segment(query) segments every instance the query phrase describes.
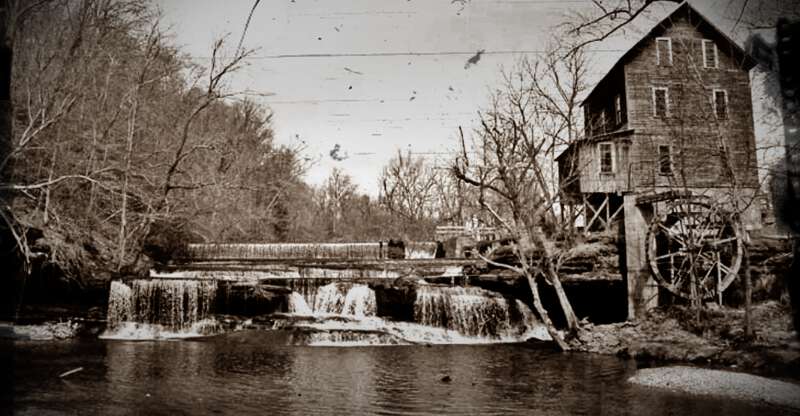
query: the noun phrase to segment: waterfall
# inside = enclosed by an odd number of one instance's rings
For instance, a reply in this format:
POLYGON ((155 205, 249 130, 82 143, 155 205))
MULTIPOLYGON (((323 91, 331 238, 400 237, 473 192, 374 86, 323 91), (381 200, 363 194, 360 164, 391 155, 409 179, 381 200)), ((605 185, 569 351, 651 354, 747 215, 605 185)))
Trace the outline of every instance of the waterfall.
POLYGON ((344 295, 342 294, 340 289, 341 285, 334 283, 330 283, 319 288, 314 299, 313 306, 313 311, 317 314, 341 314, 344 303, 344 295))
POLYGON ((369 316, 375 316, 377 308, 376 299, 374 291, 364 284, 331 283, 318 288, 309 303, 306 298, 297 292, 292 292, 289 297, 289 312, 301 315, 342 315, 363 318, 369 316), (313 304, 313 308, 308 306, 313 304))
POLYGON ((285 322, 276 322, 274 328, 290 331, 292 344, 339 346, 412 344, 464 344, 510 342, 520 342, 528 339, 551 340, 545 328, 538 320, 530 308, 518 299, 508 299, 497 293, 478 288, 448 287, 420 285, 416 287, 416 299, 412 298, 414 311, 413 322, 392 321, 378 316, 375 292, 366 285, 338 282, 318 287, 309 303, 300 293, 294 292, 289 295, 289 312, 297 316, 285 322))
POLYGON ((541 327, 531 310, 525 304, 518 300, 512 303, 497 293, 474 287, 457 287, 419 286, 417 290, 417 297, 414 306, 414 319, 418 324, 448 329, 470 337, 500 338, 518 336, 541 327))
POLYGON ((355 285, 349 289, 345 297, 342 314, 358 317, 375 316, 376 314, 377 308, 375 292, 366 285, 355 285))
POLYGON ((433 259, 436 257, 437 243, 435 242, 407 242, 405 246, 405 259, 433 259))
POLYGON ((119 281, 112 281, 110 286, 107 319, 107 324, 108 328, 117 328, 124 322, 132 320, 134 315, 133 304, 133 292, 129 286, 119 281))
POLYGON ((127 283, 116 281, 111 283, 108 310, 108 325, 104 337, 109 338, 160 338, 202 335, 215 327, 211 314, 216 300, 217 285, 216 281, 183 280, 172 279, 156 280, 139 279, 127 283))
POLYGON ((304 297, 300 294, 296 292, 292 292, 289 296, 288 307, 288 312, 293 314, 300 315, 313 315, 313 310, 309 306, 304 297))
POLYGON ((387 245, 380 242, 370 242, 368 243, 287 243, 265 244, 188 244, 187 249, 188 258, 195 260, 254 259, 268 260, 273 259, 386 259, 387 245))

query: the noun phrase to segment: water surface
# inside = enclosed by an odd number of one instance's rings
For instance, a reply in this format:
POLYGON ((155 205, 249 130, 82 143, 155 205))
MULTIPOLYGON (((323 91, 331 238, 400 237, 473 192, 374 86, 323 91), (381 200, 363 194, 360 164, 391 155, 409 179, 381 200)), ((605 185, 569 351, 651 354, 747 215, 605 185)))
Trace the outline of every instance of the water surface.
POLYGON ((51 342, 19 341, 2 345, 3 354, 11 357, 12 389, 3 389, 2 406, 19 414, 182 414, 388 414, 409 415, 426 414, 655 415, 722 414, 728 416, 782 413, 778 409, 729 400, 696 397, 626 384, 626 380, 635 370, 635 363, 614 357, 577 353, 561 354, 540 346, 526 344, 417 346, 317 347, 289 346, 280 331, 248 331, 200 339, 173 341, 78 340, 51 342), (61 380, 57 375, 77 367, 85 369, 61 380), (449 375, 449 383, 441 380, 449 375))

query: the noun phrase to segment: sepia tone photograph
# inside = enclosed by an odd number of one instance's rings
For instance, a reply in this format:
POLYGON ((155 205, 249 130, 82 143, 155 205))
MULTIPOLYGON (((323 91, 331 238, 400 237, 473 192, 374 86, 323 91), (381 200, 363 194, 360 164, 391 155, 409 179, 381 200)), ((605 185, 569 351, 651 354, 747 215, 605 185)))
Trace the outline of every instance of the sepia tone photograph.
POLYGON ((800 415, 800 1, 791 0, 0 0, 0 415, 254 414, 285 415, 800 415))

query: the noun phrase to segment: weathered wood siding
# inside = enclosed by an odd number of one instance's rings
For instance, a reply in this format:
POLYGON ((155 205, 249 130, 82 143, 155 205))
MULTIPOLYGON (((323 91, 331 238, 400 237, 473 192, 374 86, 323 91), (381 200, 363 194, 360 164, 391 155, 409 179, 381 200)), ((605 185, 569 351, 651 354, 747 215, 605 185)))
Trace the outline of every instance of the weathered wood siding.
POLYGON ((610 193, 627 191, 629 179, 628 169, 630 162, 631 141, 629 136, 625 138, 616 137, 598 141, 589 141, 582 143, 578 146, 579 152, 577 167, 580 173, 580 193, 610 193), (614 147, 613 153, 614 169, 613 173, 601 173, 599 143, 612 143, 614 147))
POLYGON ((701 22, 699 17, 685 13, 675 13, 667 27, 652 33, 627 54, 601 81, 584 102, 587 139, 574 146, 580 193, 642 192, 660 188, 686 187, 697 188, 729 188, 734 181, 738 187, 757 188, 758 183, 749 71, 734 47, 715 30, 701 22), (600 143, 613 142, 615 164, 613 173, 600 173, 600 143), (668 92, 668 115, 664 117, 654 115, 653 88, 666 88, 668 92), (656 38, 670 38, 672 56, 671 64, 658 64, 656 38), (717 48, 717 68, 705 68, 703 57, 703 39, 712 40, 717 48), (724 90, 727 97, 727 116, 720 120, 714 112, 714 90, 724 90), (664 175, 659 168, 659 149, 660 145, 669 145, 672 159, 672 172, 664 175), (619 94, 624 115, 619 123, 615 116, 615 98, 619 94), (615 134, 631 130, 634 134, 615 134))
POLYGON ((628 125, 636 131, 630 155, 632 162, 645 166, 651 163, 655 174, 655 186, 666 186, 676 183, 699 187, 729 186, 731 182, 730 170, 732 166, 738 185, 757 187, 756 161, 749 74, 733 56, 726 42, 700 30, 684 16, 673 20, 673 24, 660 36, 671 38, 673 56, 672 65, 656 65, 656 38, 648 38, 638 54, 634 54, 626 64, 624 72, 629 102, 628 125), (669 116, 662 118, 653 115, 653 87, 668 87, 669 116), (658 175, 658 145, 672 145, 674 176, 658 175), (702 39, 712 39, 717 46, 718 68, 703 68, 702 39), (727 91, 727 119, 719 120, 715 115, 712 96, 715 89, 727 91), (730 157, 730 163, 725 161, 726 155, 730 157))

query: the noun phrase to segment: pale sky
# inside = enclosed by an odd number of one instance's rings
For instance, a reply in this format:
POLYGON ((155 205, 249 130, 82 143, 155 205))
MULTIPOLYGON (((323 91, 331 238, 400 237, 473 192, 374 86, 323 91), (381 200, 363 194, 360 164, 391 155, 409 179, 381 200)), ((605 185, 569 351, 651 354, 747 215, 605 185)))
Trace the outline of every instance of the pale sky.
MULTIPOLYGON (((262 0, 253 16, 244 45, 258 50, 245 69, 230 78, 230 89, 275 94, 257 99, 272 108, 277 142, 293 144, 297 136, 307 144, 306 156, 317 160, 304 179, 313 184, 321 184, 334 166, 353 176, 361 191, 376 196, 380 171, 398 149, 421 153, 443 165, 448 152, 456 148, 458 125, 468 130, 475 122, 476 111, 487 102, 488 93, 499 84, 500 67, 510 68, 524 54, 532 55, 543 49, 557 24, 563 21, 569 12, 592 6, 587 0, 471 0, 463 6, 443 0, 262 0), (338 162, 328 155, 337 143, 349 158, 338 162), (465 63, 477 50, 486 50, 477 64, 465 68, 465 63)), ((222 1, 212 0, 160 0, 165 25, 170 27, 177 45, 201 64, 207 64, 213 39, 230 32, 231 51, 238 41, 253 0, 222 1)), ((591 82, 600 78, 642 32, 627 35, 591 47, 591 82)), ((734 22, 719 15, 731 15, 731 0, 700 0, 690 2, 723 30, 729 30, 734 22)), ((647 18, 652 23, 677 6, 673 3, 658 4, 647 18)))

